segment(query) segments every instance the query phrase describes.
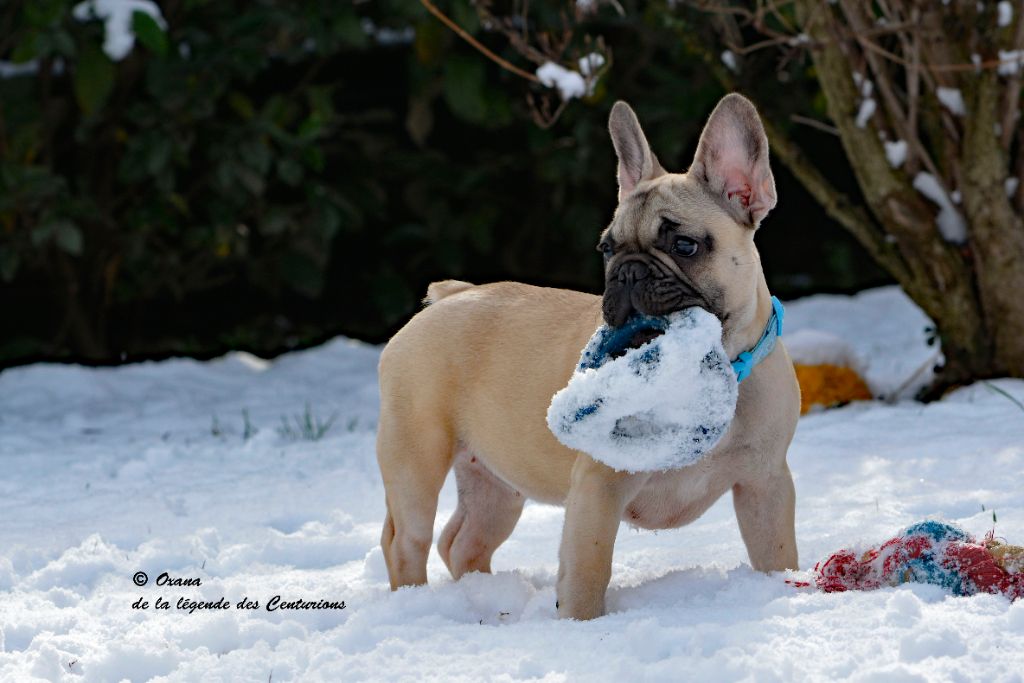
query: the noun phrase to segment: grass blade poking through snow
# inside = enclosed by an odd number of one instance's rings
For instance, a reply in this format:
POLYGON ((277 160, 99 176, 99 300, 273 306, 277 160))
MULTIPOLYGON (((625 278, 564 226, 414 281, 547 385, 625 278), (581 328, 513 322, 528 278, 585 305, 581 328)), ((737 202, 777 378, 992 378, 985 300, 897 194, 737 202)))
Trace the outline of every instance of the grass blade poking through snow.
POLYGON ((243 420, 243 440, 247 441, 258 433, 259 430, 253 425, 250 419, 248 408, 243 408, 241 412, 243 420))
POLYGON ((318 441, 329 431, 337 418, 337 413, 332 414, 327 420, 321 420, 314 415, 307 401, 302 415, 294 415, 290 423, 286 416, 281 416, 281 426, 278 427, 277 432, 282 438, 293 441, 303 440, 310 441, 318 441))
POLYGON ((1024 412, 1024 404, 1019 400, 1001 388, 987 381, 982 381, 983 384, 993 391, 1003 396, 1015 404, 1020 409, 1024 412))

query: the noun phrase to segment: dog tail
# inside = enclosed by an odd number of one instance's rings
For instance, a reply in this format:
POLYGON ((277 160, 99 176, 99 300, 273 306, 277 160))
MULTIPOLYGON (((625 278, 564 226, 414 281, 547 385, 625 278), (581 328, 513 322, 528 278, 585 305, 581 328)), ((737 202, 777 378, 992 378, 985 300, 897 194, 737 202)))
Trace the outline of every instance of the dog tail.
POLYGON ((423 301, 424 305, 428 305, 436 302, 443 298, 453 295, 476 286, 472 283, 458 280, 445 280, 432 283, 428 286, 426 296, 423 301))

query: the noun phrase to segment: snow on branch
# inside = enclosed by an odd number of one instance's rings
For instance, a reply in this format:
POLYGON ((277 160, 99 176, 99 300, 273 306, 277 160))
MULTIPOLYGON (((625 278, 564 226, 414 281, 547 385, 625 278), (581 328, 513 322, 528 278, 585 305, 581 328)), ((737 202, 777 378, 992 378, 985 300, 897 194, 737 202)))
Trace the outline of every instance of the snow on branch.
POLYGON ((160 28, 165 30, 167 26, 158 6, 150 0, 86 0, 75 5, 72 11, 74 18, 79 21, 98 19, 103 21, 105 34, 103 47, 104 51, 111 60, 120 61, 130 53, 135 44, 135 34, 132 27, 134 13, 139 12, 150 16, 160 28))
POLYGON ((494 9, 492 0, 477 0, 473 1, 483 32, 502 34, 508 46, 522 57, 536 65, 532 72, 513 63, 486 46, 440 10, 431 0, 419 0, 425 8, 475 49, 505 70, 533 83, 543 86, 551 92, 531 90, 526 92, 526 99, 535 122, 544 129, 553 125, 570 101, 592 95, 597 83, 611 65, 611 52, 601 37, 577 36, 578 24, 597 11, 600 5, 609 4, 621 15, 625 12, 616 0, 593 0, 570 3, 572 11, 562 13, 562 25, 559 30, 538 26, 531 16, 529 2, 515 3, 510 8, 503 4, 500 11, 494 9))
POLYGON ((545 86, 557 89, 563 101, 583 97, 587 90, 585 81, 579 72, 567 69, 561 65, 551 62, 547 62, 537 69, 536 74, 540 82, 545 86))
MULTIPOLYGON (((882 143, 879 147, 861 146, 861 159, 881 157, 884 164, 898 172, 893 182, 910 186, 940 206, 939 229, 951 243, 965 240, 967 220, 953 208, 957 188, 963 192, 971 153, 985 138, 994 139, 1016 166, 995 171, 1010 176, 1024 176, 1024 136, 1021 132, 1020 94, 1024 86, 1024 18, 1017 2, 971 2, 923 3, 918 0, 885 0, 876 4, 851 0, 768 0, 752 3, 735 0, 680 0, 684 5, 710 14, 719 42, 713 55, 724 48, 722 59, 742 81, 742 75, 729 63, 739 57, 755 59, 758 52, 773 51, 781 82, 789 61, 811 57, 817 63, 824 53, 833 55, 852 72, 852 88, 823 86, 830 94, 830 111, 842 112, 854 129, 875 132, 882 143), (978 86, 983 81, 995 91, 980 102, 978 86), (981 118, 987 119, 983 134, 978 127, 981 118)), ((1017 191, 1011 200, 1024 212, 1024 192, 1017 191)), ((862 139, 834 121, 842 137, 862 139)), ((842 78, 835 70, 825 78, 842 78)), ((760 60, 766 67, 771 56, 760 60)))
POLYGON ((964 243, 967 238, 967 226, 965 220, 956 209, 951 198, 941 186, 935 176, 925 172, 921 172, 914 177, 913 187, 939 207, 940 211, 936 219, 936 225, 946 241, 954 243, 964 243))

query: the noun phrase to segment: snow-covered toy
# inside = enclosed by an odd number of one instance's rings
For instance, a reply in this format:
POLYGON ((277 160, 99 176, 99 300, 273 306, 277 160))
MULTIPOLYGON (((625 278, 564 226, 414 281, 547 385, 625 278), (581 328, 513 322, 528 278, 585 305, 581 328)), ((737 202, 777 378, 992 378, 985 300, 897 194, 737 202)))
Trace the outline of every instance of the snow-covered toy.
POLYGON ((1024 597, 1024 547, 1010 546, 995 539, 992 533, 979 542, 957 526, 935 521, 924 521, 908 528, 897 536, 860 554, 847 549, 836 552, 814 567, 814 581, 818 588, 826 592, 839 592, 851 590, 868 590, 911 582, 935 584, 948 590, 954 595, 963 596, 984 593, 1002 594, 1012 600, 1024 597))
POLYGON ((664 470, 694 464, 713 448, 727 429, 733 417, 738 394, 737 373, 723 350, 721 324, 713 314, 698 308, 688 308, 663 317, 634 316, 621 327, 600 326, 583 350, 578 367, 567 386, 553 396, 547 415, 548 426, 561 443, 582 451, 613 468, 630 472, 664 470))

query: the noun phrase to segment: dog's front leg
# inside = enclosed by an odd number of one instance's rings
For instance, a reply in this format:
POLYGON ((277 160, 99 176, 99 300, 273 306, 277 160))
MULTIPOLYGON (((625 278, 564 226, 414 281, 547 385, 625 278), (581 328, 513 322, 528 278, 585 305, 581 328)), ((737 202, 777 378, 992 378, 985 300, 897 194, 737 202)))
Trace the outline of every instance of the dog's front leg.
POLYGON ((752 567, 756 570, 765 572, 799 568, 795 534, 795 491, 790 471, 784 460, 780 467, 769 476, 750 483, 738 483, 733 488, 733 500, 741 535, 747 548, 752 567))
POLYGON ((565 519, 559 556, 560 562, 556 592, 558 616, 562 618, 591 619, 604 614, 605 594, 610 579, 613 549, 620 521, 626 506, 639 490, 647 477, 617 471, 595 461, 585 454, 579 454, 572 470, 570 487, 565 506, 565 519))

